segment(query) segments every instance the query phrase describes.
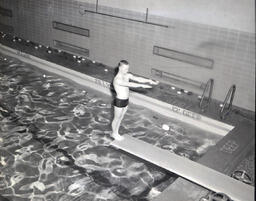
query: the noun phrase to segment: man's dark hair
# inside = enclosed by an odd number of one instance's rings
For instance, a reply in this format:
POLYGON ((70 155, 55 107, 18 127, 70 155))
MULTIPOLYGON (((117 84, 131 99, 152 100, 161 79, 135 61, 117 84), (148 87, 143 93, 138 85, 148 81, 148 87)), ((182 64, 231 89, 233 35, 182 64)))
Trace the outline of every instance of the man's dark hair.
POLYGON ((129 65, 128 61, 124 60, 121 60, 119 63, 118 67, 122 65, 129 65))

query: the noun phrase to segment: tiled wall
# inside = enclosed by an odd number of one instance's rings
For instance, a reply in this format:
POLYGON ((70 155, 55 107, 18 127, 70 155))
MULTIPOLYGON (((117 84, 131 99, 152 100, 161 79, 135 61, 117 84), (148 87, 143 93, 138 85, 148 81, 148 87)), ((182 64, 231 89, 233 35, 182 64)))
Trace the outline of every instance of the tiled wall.
MULTIPOLYGON (((168 28, 132 21, 96 14, 83 12, 85 9, 95 11, 95 5, 72 0, 0 0, 0 6, 13 9, 13 18, 0 16, 0 23, 14 26, 15 34, 24 38, 47 45, 52 46, 55 39, 88 49, 90 53, 89 59, 99 61, 107 65, 115 67, 120 59, 126 59, 131 63, 131 72, 150 77, 151 75, 151 68, 155 68, 167 72, 179 75, 189 79, 205 83, 208 79, 213 78, 215 82, 213 93, 214 98, 224 100, 229 88, 232 84, 236 84, 237 89, 234 101, 235 105, 251 110, 255 111, 255 33, 249 33, 201 24, 149 15, 147 21, 167 25, 168 28), (215 62, 212 69, 202 67, 155 55, 153 55, 153 46, 158 46, 194 55, 211 59, 215 62), (57 21, 91 30, 90 31, 90 37, 86 37, 53 29, 52 26, 52 21, 57 21)), ((140 13, 100 6, 98 6, 98 12, 124 17, 141 20, 145 20, 145 13, 140 13)))

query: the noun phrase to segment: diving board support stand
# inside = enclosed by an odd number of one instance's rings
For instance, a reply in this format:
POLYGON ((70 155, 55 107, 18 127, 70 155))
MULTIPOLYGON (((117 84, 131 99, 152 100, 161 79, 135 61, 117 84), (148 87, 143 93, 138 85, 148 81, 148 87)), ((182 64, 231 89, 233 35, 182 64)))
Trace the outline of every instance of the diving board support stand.
POLYGON ((137 139, 128 135, 123 135, 124 139, 122 140, 116 140, 111 143, 111 145, 117 148, 136 156, 154 164, 171 172, 176 174, 201 186, 215 192, 221 192, 227 194, 232 199, 236 201, 254 201, 254 187, 243 183, 221 173, 207 167, 199 164, 186 158, 179 156, 175 154, 152 145, 143 141, 137 139))

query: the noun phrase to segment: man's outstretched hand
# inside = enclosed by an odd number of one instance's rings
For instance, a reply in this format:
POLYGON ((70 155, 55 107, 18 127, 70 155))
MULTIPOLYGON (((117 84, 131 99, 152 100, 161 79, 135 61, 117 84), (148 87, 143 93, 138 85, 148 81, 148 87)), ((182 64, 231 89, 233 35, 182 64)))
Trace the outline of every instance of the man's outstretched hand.
POLYGON ((141 87, 144 88, 152 88, 152 86, 144 84, 142 84, 141 87))
POLYGON ((155 81, 151 80, 148 82, 153 85, 155 85, 159 84, 159 81, 155 81))

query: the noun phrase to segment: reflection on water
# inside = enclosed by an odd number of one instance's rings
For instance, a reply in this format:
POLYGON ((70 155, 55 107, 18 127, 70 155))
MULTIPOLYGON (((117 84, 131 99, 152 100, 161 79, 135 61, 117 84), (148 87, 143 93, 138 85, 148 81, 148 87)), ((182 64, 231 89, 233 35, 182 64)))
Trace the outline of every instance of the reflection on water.
MULTIPOLYGON (((37 70, 30 66, 13 59, 5 61, 1 58, 0 65, 0 194, 11 200, 60 200, 65 201, 77 200, 89 201, 93 200, 102 201, 116 201, 147 200, 156 196, 175 180, 176 176, 137 158, 109 146, 111 129, 110 125, 112 117, 111 100, 103 95, 81 87, 57 76, 37 70)), ((172 119, 167 119, 144 108, 131 105, 121 126, 120 133, 126 133, 154 145, 191 159, 196 160, 211 146, 219 140, 219 136, 201 130, 172 119), (162 128, 162 122, 169 125, 170 129, 165 132, 162 128)))

